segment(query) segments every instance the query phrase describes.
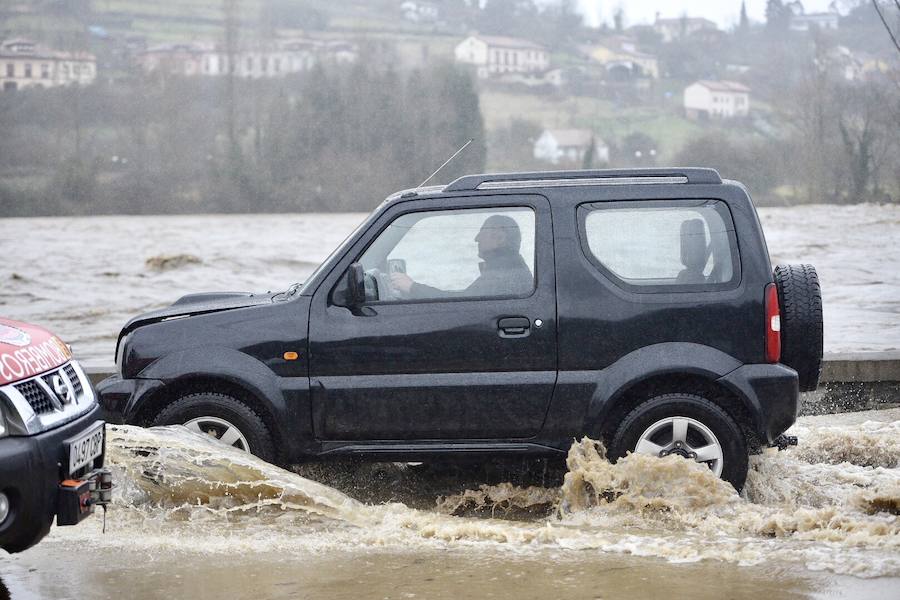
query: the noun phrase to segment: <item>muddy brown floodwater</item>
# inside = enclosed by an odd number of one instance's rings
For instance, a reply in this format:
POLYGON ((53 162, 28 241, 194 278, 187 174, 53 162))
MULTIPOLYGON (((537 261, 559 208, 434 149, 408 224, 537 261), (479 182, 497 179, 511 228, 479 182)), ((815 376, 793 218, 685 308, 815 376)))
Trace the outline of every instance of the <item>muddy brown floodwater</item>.
POLYGON ((119 484, 103 535, 99 515, 75 528, 56 528, 42 544, 20 555, 0 557, 0 599, 6 591, 13 598, 420 598, 790 598, 799 597, 900 598, 900 409, 804 418, 791 431, 801 439, 799 447, 754 458, 745 492, 740 496, 702 466, 676 457, 661 459, 632 456, 610 466, 601 447, 586 439, 574 445, 564 469, 551 465, 510 474, 502 468, 431 469, 405 465, 314 465, 287 472, 180 428, 110 427, 108 454, 119 484))

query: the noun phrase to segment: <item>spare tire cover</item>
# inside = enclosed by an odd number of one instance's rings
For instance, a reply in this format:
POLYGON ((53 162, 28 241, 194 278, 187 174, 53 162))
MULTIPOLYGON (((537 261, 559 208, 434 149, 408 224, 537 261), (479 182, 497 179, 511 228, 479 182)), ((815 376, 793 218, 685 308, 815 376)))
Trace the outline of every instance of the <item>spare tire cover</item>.
POLYGON ((799 386, 801 391, 813 391, 817 387, 822 367, 823 351, 823 326, 822 303, 819 279, 815 268, 808 264, 779 265, 775 268, 774 275, 780 309, 781 333, 781 362, 797 371, 799 376, 799 386))

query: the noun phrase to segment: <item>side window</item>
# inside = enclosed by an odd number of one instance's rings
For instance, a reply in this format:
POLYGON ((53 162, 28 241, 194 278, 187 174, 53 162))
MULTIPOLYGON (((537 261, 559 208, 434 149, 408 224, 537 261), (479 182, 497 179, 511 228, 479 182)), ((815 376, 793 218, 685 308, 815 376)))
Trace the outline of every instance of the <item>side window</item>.
POLYGON ((375 292, 369 300, 416 300, 491 297, 527 296, 534 291, 535 233, 535 213, 530 207, 427 211, 405 214, 394 220, 369 247, 359 260, 369 278, 375 281, 375 292))
POLYGON ((578 211, 584 249, 594 263, 625 287, 633 287, 636 291, 714 289, 734 286, 740 279, 736 239, 730 213, 723 202, 711 200, 667 202, 649 201, 598 203, 582 206, 578 211))

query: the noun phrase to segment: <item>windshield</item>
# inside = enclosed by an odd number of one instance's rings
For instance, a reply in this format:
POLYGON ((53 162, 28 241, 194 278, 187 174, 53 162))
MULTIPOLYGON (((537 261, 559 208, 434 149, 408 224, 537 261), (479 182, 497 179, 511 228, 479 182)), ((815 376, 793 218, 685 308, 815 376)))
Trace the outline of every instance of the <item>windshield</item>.
POLYGON ((326 275, 332 264, 341 256, 357 237, 358 233, 365 229, 374 219, 380 211, 376 209, 358 225, 353 230, 327 257, 310 275, 302 285, 299 290, 299 295, 311 295, 316 287, 319 280, 326 275))

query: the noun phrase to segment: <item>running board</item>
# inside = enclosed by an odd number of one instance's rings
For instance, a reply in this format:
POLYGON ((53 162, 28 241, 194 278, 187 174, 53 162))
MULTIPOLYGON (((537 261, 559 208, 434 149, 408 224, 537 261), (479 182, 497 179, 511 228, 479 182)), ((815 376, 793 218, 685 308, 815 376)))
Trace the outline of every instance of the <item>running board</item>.
POLYGON ((487 455, 550 456, 565 453, 558 448, 532 443, 368 443, 324 442, 320 456, 359 455, 402 458, 407 459, 411 457, 431 457, 453 455, 460 456, 487 455))

